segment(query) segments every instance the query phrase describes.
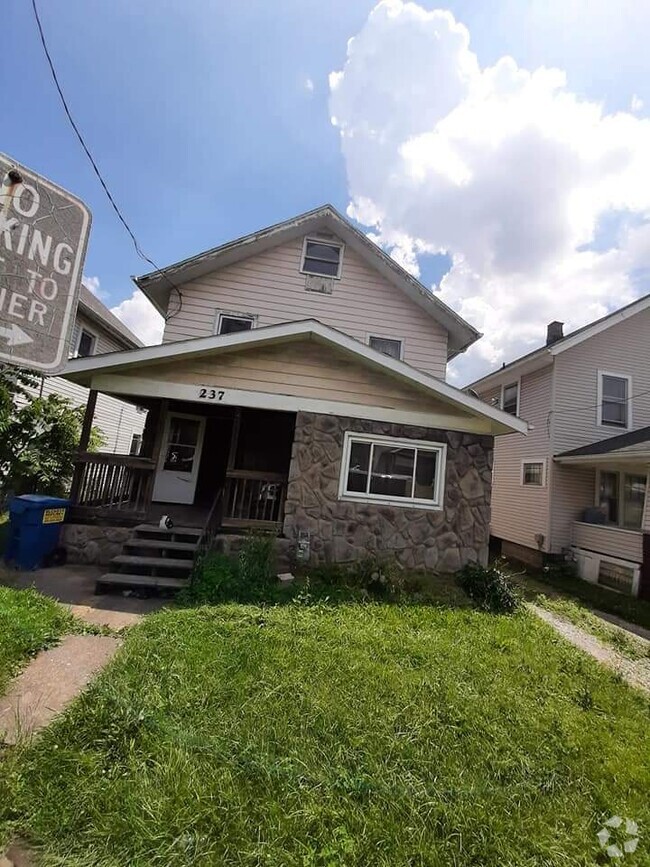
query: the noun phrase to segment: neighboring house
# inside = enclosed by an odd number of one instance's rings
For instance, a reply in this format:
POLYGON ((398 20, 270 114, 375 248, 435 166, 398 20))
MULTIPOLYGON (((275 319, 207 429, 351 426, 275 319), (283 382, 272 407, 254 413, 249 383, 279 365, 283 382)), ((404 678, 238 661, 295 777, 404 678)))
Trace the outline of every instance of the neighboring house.
MULTIPOLYGON (((80 290, 78 306, 71 340, 69 358, 93 357, 102 354, 133 349, 143 346, 142 342, 95 296, 82 283, 80 290)), ((100 395, 97 400, 94 425, 101 431, 104 441, 100 451, 114 453, 137 453, 141 444, 146 415, 144 410, 131 403, 106 395, 100 395)), ((56 394, 68 399, 76 406, 85 407, 88 397, 88 389, 61 377, 41 377, 40 384, 34 393, 44 396, 56 394)))
POLYGON ((92 389, 85 430, 90 424, 95 391, 123 396, 149 409, 140 458, 80 455, 73 491, 75 500, 70 537, 82 555, 87 538, 103 538, 99 532, 82 528, 95 521, 126 525, 170 515, 178 524, 234 532, 247 528, 271 529, 285 539, 279 546, 318 561, 347 561, 374 554, 396 556, 404 565, 451 571, 468 562, 487 562, 493 436, 526 430, 525 423, 445 383, 446 363, 481 336, 328 205, 135 280, 166 321, 163 345, 70 361, 63 376, 92 389))
POLYGON ((471 389, 488 403, 525 420, 530 425, 530 435, 500 438, 495 449, 491 531, 502 543, 503 553, 540 565, 547 555, 569 555, 575 559, 583 578, 629 594, 650 593, 650 295, 564 337, 561 322, 548 325, 547 344, 472 384, 471 389))

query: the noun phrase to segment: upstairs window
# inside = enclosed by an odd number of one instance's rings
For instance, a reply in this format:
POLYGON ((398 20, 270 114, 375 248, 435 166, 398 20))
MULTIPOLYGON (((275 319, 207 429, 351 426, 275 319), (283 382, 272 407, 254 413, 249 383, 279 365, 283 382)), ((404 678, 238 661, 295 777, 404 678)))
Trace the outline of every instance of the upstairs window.
POLYGON ((515 382, 515 383, 504 385, 502 389, 501 403, 501 407, 503 411, 509 414, 517 416, 519 413, 519 382, 515 382))
POLYGON ((84 329, 80 329, 78 341, 75 356, 79 358, 88 357, 94 354, 96 342, 96 337, 90 332, 84 329))
POLYGON ((622 428, 630 427, 631 406, 630 393, 631 379, 627 376, 599 372, 598 424, 604 426, 610 426, 622 428))
POLYGON ((399 339, 387 338, 376 336, 369 336, 369 346, 374 349, 386 355, 399 360, 402 358, 402 341, 399 339))
POLYGON ((342 256, 343 248, 341 244, 306 238, 304 243, 301 273, 339 278, 341 273, 342 256))
POLYGON ((235 314, 219 313, 217 320, 217 328, 216 333, 220 335, 240 332, 252 329, 254 321, 254 317, 247 314, 235 314))

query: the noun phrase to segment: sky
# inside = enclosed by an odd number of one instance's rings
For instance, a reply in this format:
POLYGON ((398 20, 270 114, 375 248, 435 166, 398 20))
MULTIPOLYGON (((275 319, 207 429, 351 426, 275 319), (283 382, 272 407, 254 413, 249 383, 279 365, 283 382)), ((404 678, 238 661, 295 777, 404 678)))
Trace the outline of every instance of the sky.
MULTIPOLYGON (((427 3, 291 0, 238 0, 237 4, 202 0, 38 0, 43 27, 67 100, 109 187, 147 256, 163 266, 330 201, 485 336, 449 367, 450 382, 463 385, 543 343, 547 322, 559 318, 569 331, 650 291, 650 56, 645 43, 650 24, 650 5, 636 0, 504 0, 427 3)), ((0 149, 84 199, 94 216, 85 270, 88 286, 147 343, 160 341, 161 320, 131 281, 131 275, 150 272, 112 210, 65 117, 47 69, 29 1, 4 8, 5 40, 0 58, 0 95, 5 110, 0 149)))

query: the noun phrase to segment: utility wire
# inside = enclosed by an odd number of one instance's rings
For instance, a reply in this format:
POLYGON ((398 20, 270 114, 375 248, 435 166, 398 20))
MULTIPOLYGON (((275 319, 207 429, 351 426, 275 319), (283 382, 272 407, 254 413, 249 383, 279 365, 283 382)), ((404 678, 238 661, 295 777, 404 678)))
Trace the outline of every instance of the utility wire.
POLYGON ((179 288, 161 269, 153 260, 144 253, 134 233, 127 222, 111 193, 72 115, 58 78, 54 64, 48 48, 37 6, 36 0, 32 0, 32 7, 40 39, 49 68, 67 118, 97 177, 110 203, 118 218, 129 235, 132 241, 137 254, 168 282, 172 289, 178 293, 179 301, 179 308, 170 316, 166 316, 165 320, 177 315, 182 310, 183 297, 179 288))

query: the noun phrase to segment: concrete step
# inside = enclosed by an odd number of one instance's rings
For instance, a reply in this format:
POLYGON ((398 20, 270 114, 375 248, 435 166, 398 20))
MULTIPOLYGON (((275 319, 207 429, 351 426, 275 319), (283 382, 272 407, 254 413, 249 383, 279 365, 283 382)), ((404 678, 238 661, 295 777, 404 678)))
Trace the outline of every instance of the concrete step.
POLYGON ((154 569, 159 568, 186 570, 191 570, 194 562, 190 559, 182 559, 167 557, 154 557, 122 554, 112 558, 111 565, 130 566, 146 567, 154 569))
POLYGON ((112 586, 144 587, 153 588, 182 589, 188 585, 190 579, 165 576, 153 576, 122 573, 107 573, 98 579, 96 586, 98 592, 105 587, 112 586))
POLYGON ((134 538, 124 544, 124 548, 132 548, 158 550, 164 549, 172 551, 194 553, 198 547, 198 542, 181 542, 162 539, 134 538))
POLYGON ((203 528, 175 526, 169 529, 163 529, 154 524, 140 524, 134 527, 135 533, 147 536, 154 535, 158 537, 172 538, 182 536, 194 538, 198 541, 203 533, 203 528))

